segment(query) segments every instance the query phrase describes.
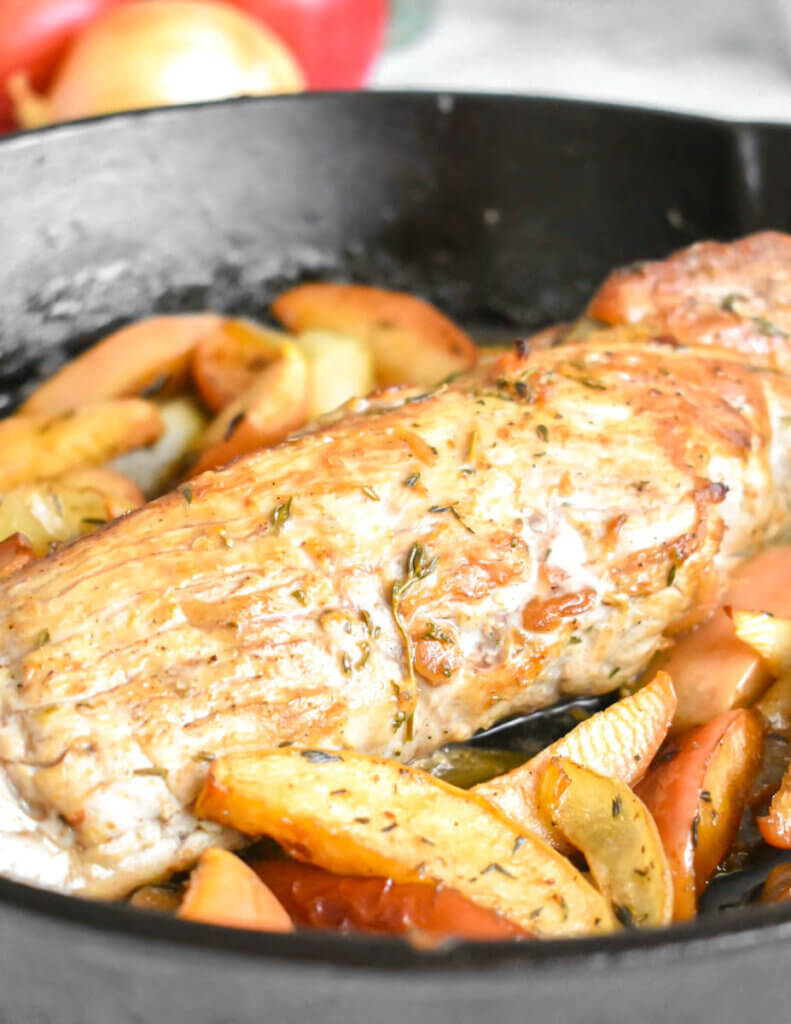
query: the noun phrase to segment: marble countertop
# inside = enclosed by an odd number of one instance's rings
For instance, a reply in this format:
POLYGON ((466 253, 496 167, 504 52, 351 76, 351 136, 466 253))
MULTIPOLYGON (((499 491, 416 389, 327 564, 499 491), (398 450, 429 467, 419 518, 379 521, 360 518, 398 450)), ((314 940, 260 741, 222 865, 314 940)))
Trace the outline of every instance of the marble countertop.
POLYGON ((415 43, 384 55, 376 72, 373 87, 498 92, 600 99, 737 119, 791 121, 791 0, 501 0, 440 0, 433 27, 415 43))

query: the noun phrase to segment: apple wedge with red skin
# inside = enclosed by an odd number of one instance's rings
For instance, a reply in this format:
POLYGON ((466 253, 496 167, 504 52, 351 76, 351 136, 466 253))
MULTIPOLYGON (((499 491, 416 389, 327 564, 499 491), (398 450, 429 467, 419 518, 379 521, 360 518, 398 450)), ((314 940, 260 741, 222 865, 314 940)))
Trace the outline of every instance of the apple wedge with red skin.
POLYGON ((757 819, 759 830, 764 840, 771 846, 782 849, 791 849, 791 766, 784 774, 780 787, 771 800, 768 814, 757 819))
POLYGON ((672 678, 679 702, 671 731, 678 733, 707 722, 716 716, 735 708, 752 706, 771 682, 772 674, 769 666, 756 650, 738 637, 732 620, 725 610, 725 606, 745 611, 764 612, 780 617, 791 618, 791 588, 786 584, 791 573, 791 544, 768 548, 742 563, 735 571, 720 606, 700 626, 674 637, 675 644, 656 658, 653 667, 667 672, 672 678))
POLYGON ((478 906, 453 889, 424 882, 398 883, 389 878, 337 875, 312 865, 289 860, 262 860, 253 864, 253 868, 296 924, 308 928, 385 935, 402 935, 419 934, 439 941, 449 938, 463 938, 478 941, 525 937, 531 935, 492 911, 478 906))
POLYGON ((687 920, 695 916, 698 900, 718 865, 729 849, 740 823, 751 787, 759 769, 763 744, 763 723, 760 715, 753 710, 741 709, 721 714, 707 723, 672 739, 635 791, 651 812, 659 830, 673 877, 674 889, 674 920, 687 920))

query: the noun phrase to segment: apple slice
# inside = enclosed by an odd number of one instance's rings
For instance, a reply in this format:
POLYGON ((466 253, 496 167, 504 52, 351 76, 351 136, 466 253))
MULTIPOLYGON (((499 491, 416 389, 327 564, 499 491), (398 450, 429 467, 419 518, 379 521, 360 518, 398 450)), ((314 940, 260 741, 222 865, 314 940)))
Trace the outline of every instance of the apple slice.
POLYGON ((378 384, 383 387, 401 384, 433 387, 447 377, 471 368, 477 362, 478 350, 473 341, 447 317, 427 302, 412 295, 368 286, 319 282, 298 286, 279 296, 272 306, 273 315, 290 331, 297 334, 312 330, 330 331, 358 339, 371 349, 378 384))
POLYGON ((768 726, 773 732, 782 734, 791 732, 791 675, 787 675, 775 681, 764 694, 755 706, 762 715, 768 726))
POLYGON ((676 700, 672 682, 666 673, 658 673, 655 679, 634 694, 626 697, 586 720, 524 764, 475 787, 473 791, 498 808, 511 820, 530 830, 561 850, 568 850, 568 845, 546 817, 540 814, 538 791, 541 774, 553 758, 565 757, 603 776, 633 785, 644 775, 666 736, 676 705, 676 700))
POLYGON ((760 715, 756 711, 742 709, 723 713, 709 722, 673 739, 635 791, 651 812, 659 830, 674 880, 674 920, 685 920, 695 916, 699 897, 717 866, 730 847, 741 820, 750 790, 759 770, 763 743, 763 727, 760 715))
POLYGON ((791 849, 791 766, 784 774, 780 787, 771 800, 768 814, 757 819, 759 829, 763 838, 769 845, 783 849, 791 849))
POLYGON ((551 760, 542 775, 538 800, 546 814, 571 844, 583 853, 599 890, 610 902, 617 917, 626 926, 655 927, 671 923, 673 907, 673 880, 657 827, 649 811, 625 783, 601 776, 564 757, 551 760))
POLYGON ((312 865, 291 860, 261 860, 253 865, 254 869, 299 926, 337 931, 356 931, 384 935, 422 935, 438 941, 451 937, 478 941, 525 937, 531 934, 515 926, 496 913, 478 906, 452 889, 424 882, 398 883, 389 878, 334 874, 312 865))
POLYGON ((217 326, 220 317, 210 313, 192 315, 162 316, 140 321, 113 333, 67 364, 32 393, 20 410, 26 414, 58 414, 99 400, 138 395, 153 387, 175 389, 184 378, 191 353, 202 336, 217 326))
POLYGON ((270 362, 254 377, 252 385, 221 411, 208 427, 200 441, 201 455, 191 474, 195 476, 207 470, 223 466, 233 459, 261 448, 277 444, 306 422, 308 397, 308 367, 304 355, 289 339, 276 344, 270 362))
MULTIPOLYGON (((770 683, 772 675, 769 667, 755 650, 737 637, 733 622, 721 606, 707 621, 693 630, 676 638, 674 646, 656 658, 652 667, 666 671, 673 680, 678 699, 678 706, 672 728, 672 732, 681 732, 709 721, 715 716, 737 707, 751 707, 770 683)), ((745 562, 736 570, 722 604, 745 611, 768 612, 780 617, 791 618, 791 589, 787 586, 791 571, 791 544, 767 549, 745 562)))
POLYGON ((253 870, 231 852, 214 847, 204 851, 193 873, 177 915, 183 919, 216 925, 273 932, 290 932, 295 929, 290 918, 275 896, 253 870))

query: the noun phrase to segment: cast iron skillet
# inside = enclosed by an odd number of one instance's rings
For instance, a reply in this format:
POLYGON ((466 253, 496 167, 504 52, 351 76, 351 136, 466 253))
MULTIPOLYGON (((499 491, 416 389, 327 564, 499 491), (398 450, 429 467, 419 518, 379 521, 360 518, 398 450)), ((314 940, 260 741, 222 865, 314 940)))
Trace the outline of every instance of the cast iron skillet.
MULTIPOLYGON (((252 101, 126 116, 19 137, 0 144, 0 409, 11 408, 31 382, 111 327, 149 312, 209 307, 261 316, 276 289, 305 277, 333 276, 377 282, 421 292, 466 322, 489 324, 516 335, 576 313, 609 268, 638 257, 658 256, 700 237, 728 238, 765 226, 790 229, 791 129, 716 122, 593 104, 520 99, 418 95, 328 95, 272 101, 252 101)), ((736 911, 668 931, 548 944, 463 945, 429 955, 392 941, 312 935, 274 937, 199 927, 114 906, 91 904, 0 881, 0 1022, 52 1024, 238 1024, 280 1022, 331 1024, 479 1024, 493 1020, 588 1024, 787 1021, 791 995, 791 912, 781 907, 736 911)))

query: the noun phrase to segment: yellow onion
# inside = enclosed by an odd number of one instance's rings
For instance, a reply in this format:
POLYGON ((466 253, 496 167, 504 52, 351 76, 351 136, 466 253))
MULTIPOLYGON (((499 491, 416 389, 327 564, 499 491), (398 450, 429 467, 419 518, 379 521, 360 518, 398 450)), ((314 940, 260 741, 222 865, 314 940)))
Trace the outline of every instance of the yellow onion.
POLYGON ((47 95, 36 95, 24 74, 17 75, 7 84, 19 123, 27 128, 130 109, 207 101, 241 95, 259 95, 300 91, 306 83, 299 65, 280 39, 248 15, 222 3, 192 2, 185 0, 145 0, 111 9, 80 34, 58 70, 47 95))

